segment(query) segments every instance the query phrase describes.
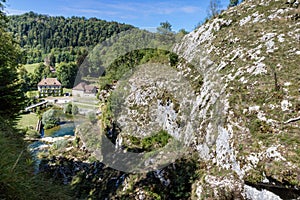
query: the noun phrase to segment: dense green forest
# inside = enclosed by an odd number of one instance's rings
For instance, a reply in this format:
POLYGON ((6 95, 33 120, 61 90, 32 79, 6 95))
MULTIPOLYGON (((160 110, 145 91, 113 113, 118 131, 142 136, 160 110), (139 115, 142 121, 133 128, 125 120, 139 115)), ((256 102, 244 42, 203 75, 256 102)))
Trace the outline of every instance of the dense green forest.
POLYGON ((12 32, 14 37, 19 43, 21 47, 25 50, 26 60, 27 63, 34 63, 43 62, 46 57, 51 53, 55 63, 75 61, 79 47, 92 47, 102 42, 108 38, 123 31, 129 30, 134 28, 132 25, 122 24, 115 22, 109 22, 95 18, 86 19, 85 17, 76 17, 66 18, 61 16, 57 17, 42 15, 31 12, 22 15, 8 16, 9 20, 7 28, 7 32, 12 32))
POLYGON ((99 77, 105 74, 103 68, 107 68, 111 64, 119 57, 131 51, 148 48, 169 50, 175 42, 181 39, 186 33, 183 29, 177 33, 172 32, 171 25, 167 22, 163 22, 158 29, 158 33, 153 33, 135 28, 131 25, 121 24, 114 22, 108 22, 93 18, 87 19, 83 17, 73 17, 69 18, 61 17, 52 17, 31 12, 21 15, 8 17, 7 31, 11 32, 20 47, 20 63, 36 63, 35 67, 29 72, 26 67, 19 67, 19 74, 21 78, 22 86, 21 88, 24 93, 31 90, 36 90, 36 86, 42 77, 57 77, 64 87, 69 88, 74 87, 76 75, 78 82, 85 76, 99 77), (79 67, 84 63, 84 67, 79 67))

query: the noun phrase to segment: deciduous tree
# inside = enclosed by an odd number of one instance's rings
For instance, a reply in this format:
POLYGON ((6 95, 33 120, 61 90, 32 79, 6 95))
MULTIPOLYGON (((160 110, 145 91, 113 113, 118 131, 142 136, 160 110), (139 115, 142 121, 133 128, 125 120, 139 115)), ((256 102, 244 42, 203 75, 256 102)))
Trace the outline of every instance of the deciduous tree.
POLYGON ((57 66, 56 71, 58 80, 60 81, 63 87, 71 88, 74 86, 74 82, 78 71, 78 67, 77 67, 76 63, 62 63, 57 66))
POLYGON ((157 29, 158 32, 162 34, 170 33, 172 30, 172 25, 167 21, 165 22, 161 22, 159 27, 157 29))
POLYGON ((207 9, 208 14, 208 18, 212 18, 215 17, 219 14, 220 10, 220 0, 210 0, 208 10, 207 9))
POLYGON ((53 127, 59 124, 60 120, 59 116, 58 115, 57 110, 51 109, 43 113, 42 119, 42 123, 43 123, 45 129, 48 129, 53 127))

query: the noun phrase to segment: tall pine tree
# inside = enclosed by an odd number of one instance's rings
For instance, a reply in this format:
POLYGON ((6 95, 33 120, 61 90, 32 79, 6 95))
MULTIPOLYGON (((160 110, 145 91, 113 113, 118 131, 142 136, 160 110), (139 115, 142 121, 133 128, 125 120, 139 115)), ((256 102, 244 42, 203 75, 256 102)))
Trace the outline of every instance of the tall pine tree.
POLYGON ((24 95, 21 90, 21 83, 18 77, 17 69, 18 65, 18 61, 20 57, 20 52, 18 49, 17 43, 13 40, 11 35, 5 31, 7 19, 3 10, 3 4, 6 0, 0 0, 0 25, 1 23, 0 32, 0 92, 0 116, 2 121, 9 123, 13 122, 16 118, 23 105, 24 95))
POLYGON ((238 5, 239 1, 240 0, 230 0, 229 7, 233 7, 237 5, 238 5))

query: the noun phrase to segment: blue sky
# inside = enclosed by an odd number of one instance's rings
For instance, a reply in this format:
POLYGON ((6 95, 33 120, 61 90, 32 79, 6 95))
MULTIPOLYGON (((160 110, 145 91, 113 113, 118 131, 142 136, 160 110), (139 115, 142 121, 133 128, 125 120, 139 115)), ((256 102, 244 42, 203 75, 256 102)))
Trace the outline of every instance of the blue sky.
MULTIPOLYGON (((150 29, 159 26, 160 22, 169 21, 172 25, 173 30, 177 31, 182 28, 186 29, 188 31, 192 31, 199 22, 202 22, 207 15, 207 8, 210 0, 187 0, 183 1, 175 0, 122 0, 124 1, 106 0, 8 0, 6 4, 6 11, 9 15, 14 14, 20 14, 31 11, 42 14, 45 14, 53 16, 84 16, 88 18, 95 17, 109 21, 115 21, 130 24, 140 28, 150 29)), ((221 0, 221 5, 224 9, 228 4, 229 0, 221 0)))

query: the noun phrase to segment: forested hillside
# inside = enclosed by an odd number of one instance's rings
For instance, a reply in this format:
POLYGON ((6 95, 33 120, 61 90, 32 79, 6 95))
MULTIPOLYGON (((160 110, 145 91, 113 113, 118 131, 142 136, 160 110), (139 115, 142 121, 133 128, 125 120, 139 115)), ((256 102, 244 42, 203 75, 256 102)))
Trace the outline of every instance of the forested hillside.
POLYGON ((42 15, 31 12, 21 15, 9 16, 8 31, 13 33, 14 38, 19 42, 21 47, 26 51, 27 63, 33 63, 42 62, 50 53, 54 54, 55 62, 57 63, 64 62, 75 61, 79 47, 92 47, 110 37, 123 31, 129 30, 134 28, 132 25, 122 24, 115 22, 109 22, 93 18, 87 19, 83 17, 72 17, 70 18, 42 15))

